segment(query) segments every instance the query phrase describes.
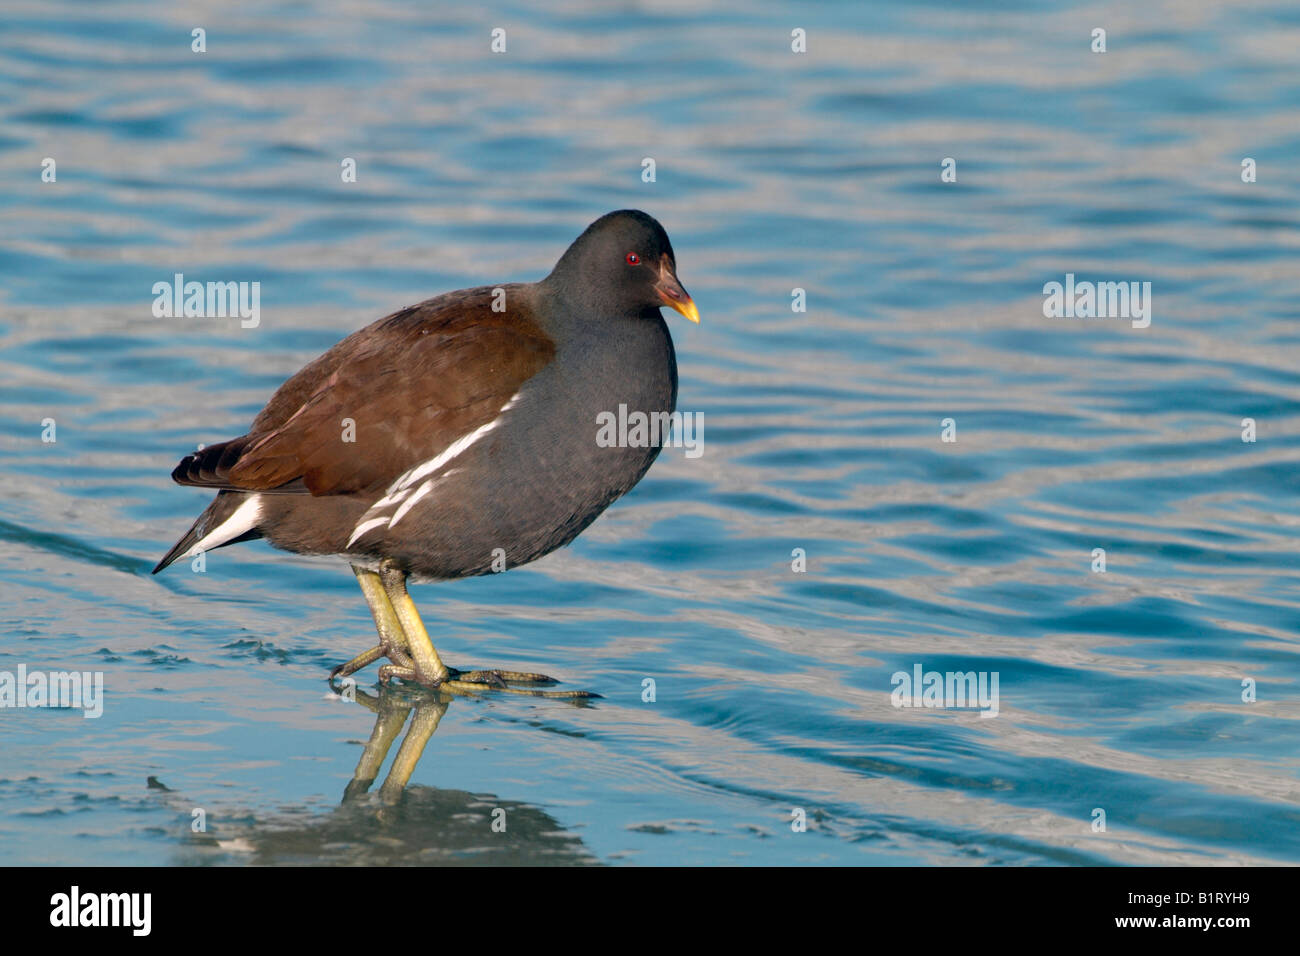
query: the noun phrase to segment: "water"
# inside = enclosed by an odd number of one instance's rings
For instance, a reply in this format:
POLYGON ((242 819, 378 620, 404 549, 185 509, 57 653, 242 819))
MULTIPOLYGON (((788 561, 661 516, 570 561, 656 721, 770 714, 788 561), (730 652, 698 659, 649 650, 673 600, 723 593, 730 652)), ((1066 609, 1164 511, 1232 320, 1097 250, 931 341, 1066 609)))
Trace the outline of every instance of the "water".
POLYGON ((4 862, 105 864, 363 862, 1042 864, 1299 862, 1300 572, 1293 545, 1300 516, 1300 359, 1293 161, 1300 143, 1299 14, 1290 4, 825 4, 812 8, 691 2, 650 10, 573 2, 544 13, 525 5, 439 11, 419 3, 221 4, 198 18, 169 3, 8 2, 0 37, 0 669, 102 671, 105 712, 0 709, 0 857, 4 862), (327 693, 324 673, 374 639, 368 612, 345 566, 247 544, 209 554, 206 572, 147 573, 208 499, 167 479, 181 453, 241 433, 278 383, 333 342, 380 315, 450 288, 540 277, 589 220, 632 205, 665 223, 704 324, 670 318, 681 367, 680 407, 705 416, 703 457, 675 449, 571 547, 523 570, 412 591, 449 661, 544 670, 606 697, 589 708, 502 694, 446 702, 362 684, 355 703, 327 693), (261 321, 153 318, 151 285, 174 275, 262 283, 261 321), (1065 277, 1152 282, 1152 323, 1044 317, 1042 286, 1065 277), (923 669, 998 674, 1000 713, 892 707, 891 674, 923 669), (507 54, 489 53, 491 27, 507 29, 507 54), (807 29, 809 53, 790 53, 792 28, 807 29), (192 27, 206 27, 208 53, 190 52, 192 27), (1108 29, 1108 53, 1089 52, 1095 26, 1108 29), (358 182, 340 182, 342 158, 357 159, 358 182), (942 158, 957 159, 957 183, 940 182, 942 158), (57 183, 40 182, 42 158, 57 160, 57 183), (1258 182, 1241 182, 1242 158, 1258 163, 1258 182), (807 313, 791 311, 793 288, 806 289, 807 313))

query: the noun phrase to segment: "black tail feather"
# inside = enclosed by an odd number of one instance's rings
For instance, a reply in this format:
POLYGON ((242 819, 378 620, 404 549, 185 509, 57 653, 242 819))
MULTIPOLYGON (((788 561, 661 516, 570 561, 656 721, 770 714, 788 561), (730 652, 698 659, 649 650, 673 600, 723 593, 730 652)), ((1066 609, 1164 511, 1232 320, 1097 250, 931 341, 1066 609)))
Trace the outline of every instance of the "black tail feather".
POLYGON ((172 479, 182 485, 217 487, 228 486, 227 481, 228 473, 249 443, 249 436, 245 435, 235 439, 210 445, 183 458, 172 472, 172 479))

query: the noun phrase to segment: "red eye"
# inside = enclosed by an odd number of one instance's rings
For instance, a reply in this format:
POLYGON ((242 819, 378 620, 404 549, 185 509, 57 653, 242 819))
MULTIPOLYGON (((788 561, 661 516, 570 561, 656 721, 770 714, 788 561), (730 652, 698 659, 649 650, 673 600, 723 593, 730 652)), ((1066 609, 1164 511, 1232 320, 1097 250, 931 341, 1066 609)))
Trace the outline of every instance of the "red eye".
POLYGON ((640 257, 634 252, 627 253, 626 260, 627 264, 634 266, 640 264, 640 257))

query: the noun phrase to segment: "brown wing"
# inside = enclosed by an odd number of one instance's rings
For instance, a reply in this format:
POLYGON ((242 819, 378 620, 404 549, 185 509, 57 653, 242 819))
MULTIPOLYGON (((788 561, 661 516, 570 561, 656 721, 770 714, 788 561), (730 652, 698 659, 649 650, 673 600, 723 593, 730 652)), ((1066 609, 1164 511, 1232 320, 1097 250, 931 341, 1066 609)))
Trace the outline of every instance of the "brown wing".
POLYGON ((184 459, 172 474, 177 483, 222 489, 322 495, 351 493, 384 488, 408 469, 435 456, 453 442, 492 420, 524 383, 551 360, 555 346, 533 319, 529 286, 505 286, 508 312, 492 312, 493 290, 487 287, 450 293, 390 315, 340 342, 283 384, 243 437, 206 448, 184 459))

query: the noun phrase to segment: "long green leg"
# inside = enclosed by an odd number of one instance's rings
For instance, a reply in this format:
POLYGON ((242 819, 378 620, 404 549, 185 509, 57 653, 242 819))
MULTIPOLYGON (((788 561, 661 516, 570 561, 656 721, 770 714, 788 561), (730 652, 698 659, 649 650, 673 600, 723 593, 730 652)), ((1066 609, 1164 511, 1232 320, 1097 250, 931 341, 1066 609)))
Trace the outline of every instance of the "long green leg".
POLYGON ((404 628, 396 613, 380 574, 364 568, 353 566, 354 572, 372 613, 380 637, 381 645, 387 649, 392 648, 405 652, 409 646, 404 628))
POLYGON ((382 684, 395 678, 457 693, 468 693, 491 689, 506 690, 513 693, 568 699, 596 698, 600 696, 589 692, 546 692, 538 690, 512 688, 508 684, 553 684, 558 682, 544 674, 488 669, 461 671, 447 666, 441 659, 406 588, 407 573, 386 560, 377 572, 356 566, 352 566, 374 619, 381 643, 334 669, 329 678, 345 677, 384 657, 390 662, 380 667, 378 676, 382 684))
POLYGON ((400 665, 410 665, 411 661, 407 653, 407 639, 378 573, 355 565, 353 569, 373 617, 380 640, 380 644, 358 655, 346 663, 337 667, 331 672, 330 680, 348 676, 382 657, 386 657, 400 665))
POLYGON ((419 682, 427 686, 435 687, 446 681, 450 673, 435 649, 416 608, 406 589, 407 573, 385 561, 380 567, 379 577, 397 621, 405 635, 405 644, 419 682))

